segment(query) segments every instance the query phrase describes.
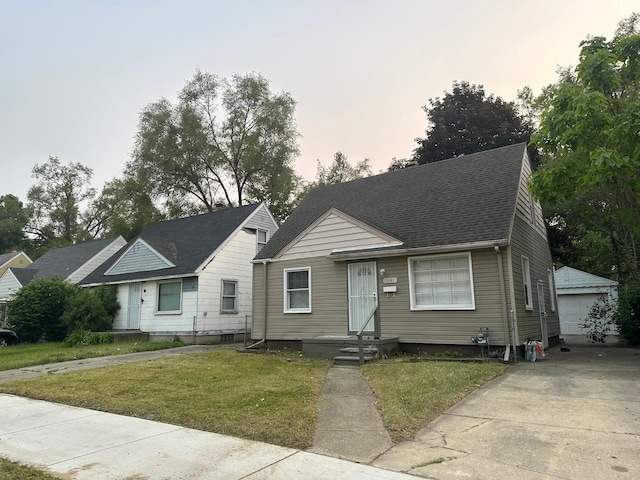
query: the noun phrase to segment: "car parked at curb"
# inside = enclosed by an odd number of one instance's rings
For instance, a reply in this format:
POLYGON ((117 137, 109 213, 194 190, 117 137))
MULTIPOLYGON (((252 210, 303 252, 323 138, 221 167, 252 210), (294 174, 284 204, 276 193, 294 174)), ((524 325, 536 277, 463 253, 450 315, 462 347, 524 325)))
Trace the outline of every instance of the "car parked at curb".
POLYGON ((18 338, 17 334, 13 331, 8 329, 0 328, 0 347, 6 347, 4 346, 14 345, 18 343, 18 338))

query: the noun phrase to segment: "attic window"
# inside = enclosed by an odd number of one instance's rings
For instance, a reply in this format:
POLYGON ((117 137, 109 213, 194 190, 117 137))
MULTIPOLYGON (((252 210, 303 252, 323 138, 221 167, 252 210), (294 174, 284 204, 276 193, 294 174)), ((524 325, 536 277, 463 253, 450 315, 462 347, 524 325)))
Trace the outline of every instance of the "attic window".
POLYGON ((268 240, 268 232, 265 230, 258 229, 256 233, 257 239, 257 251, 259 252, 266 244, 268 240))
POLYGON ((531 286, 530 264, 528 258, 524 256, 521 257, 523 284, 524 292, 525 308, 528 310, 533 310, 533 302, 531 286))

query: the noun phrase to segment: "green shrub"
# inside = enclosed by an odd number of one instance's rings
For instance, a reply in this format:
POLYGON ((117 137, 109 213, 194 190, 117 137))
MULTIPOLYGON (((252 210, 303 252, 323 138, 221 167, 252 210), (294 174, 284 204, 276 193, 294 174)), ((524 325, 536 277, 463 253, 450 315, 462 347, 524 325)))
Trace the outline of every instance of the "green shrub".
POLYGON ((64 343, 68 346, 72 347, 78 345, 93 345, 113 343, 113 335, 108 332, 98 332, 94 333, 84 330, 76 330, 71 333, 65 338, 64 343))
POLYGON ((614 321, 618 328, 620 336, 626 340, 631 345, 640 345, 640 284, 628 284, 619 287, 618 309, 614 316, 614 321))
POLYGON ((61 322, 61 318, 70 300, 78 294, 79 288, 59 278, 50 278, 48 279, 38 279, 21 288, 15 295, 13 300, 8 303, 7 314, 9 322, 23 342, 34 342, 42 340, 53 341, 62 341, 67 333, 67 327, 61 322))
POLYGON ((610 303, 605 295, 601 295, 591 306, 587 315, 580 326, 585 330, 585 334, 592 343, 604 343, 611 327, 616 325, 614 321, 615 309, 614 305, 610 303))
POLYGON ((93 289, 83 289, 74 297, 70 299, 61 319, 62 323, 66 326, 68 332, 74 332, 78 330, 93 331, 108 331, 112 330, 113 318, 119 307, 116 297, 115 289, 111 286, 106 286, 93 289))

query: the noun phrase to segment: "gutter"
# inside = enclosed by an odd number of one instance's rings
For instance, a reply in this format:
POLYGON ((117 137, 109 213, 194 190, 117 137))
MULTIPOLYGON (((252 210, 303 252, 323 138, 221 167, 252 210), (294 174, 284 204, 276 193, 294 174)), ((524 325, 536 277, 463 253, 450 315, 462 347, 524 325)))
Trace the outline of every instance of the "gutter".
POLYGON ((369 258, 373 256, 378 258, 385 257, 422 254, 446 252, 463 251, 474 249, 493 248, 497 245, 498 247, 508 245, 507 239, 501 239, 493 241, 473 242, 451 245, 443 245, 430 247, 412 248, 381 250, 377 251, 373 250, 360 250, 356 252, 352 252, 336 250, 325 258, 334 261, 346 260, 366 257, 369 258))

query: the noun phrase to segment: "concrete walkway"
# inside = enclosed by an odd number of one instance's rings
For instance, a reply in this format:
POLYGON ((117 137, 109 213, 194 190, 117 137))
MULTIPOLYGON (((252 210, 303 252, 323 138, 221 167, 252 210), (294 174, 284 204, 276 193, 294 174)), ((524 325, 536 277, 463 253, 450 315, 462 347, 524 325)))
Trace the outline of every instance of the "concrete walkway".
POLYGON ((319 419, 312 447, 308 451, 365 464, 369 464, 393 445, 376 407, 376 400, 369 386, 362 376, 358 367, 333 366, 328 372, 326 381, 321 394, 319 419))

